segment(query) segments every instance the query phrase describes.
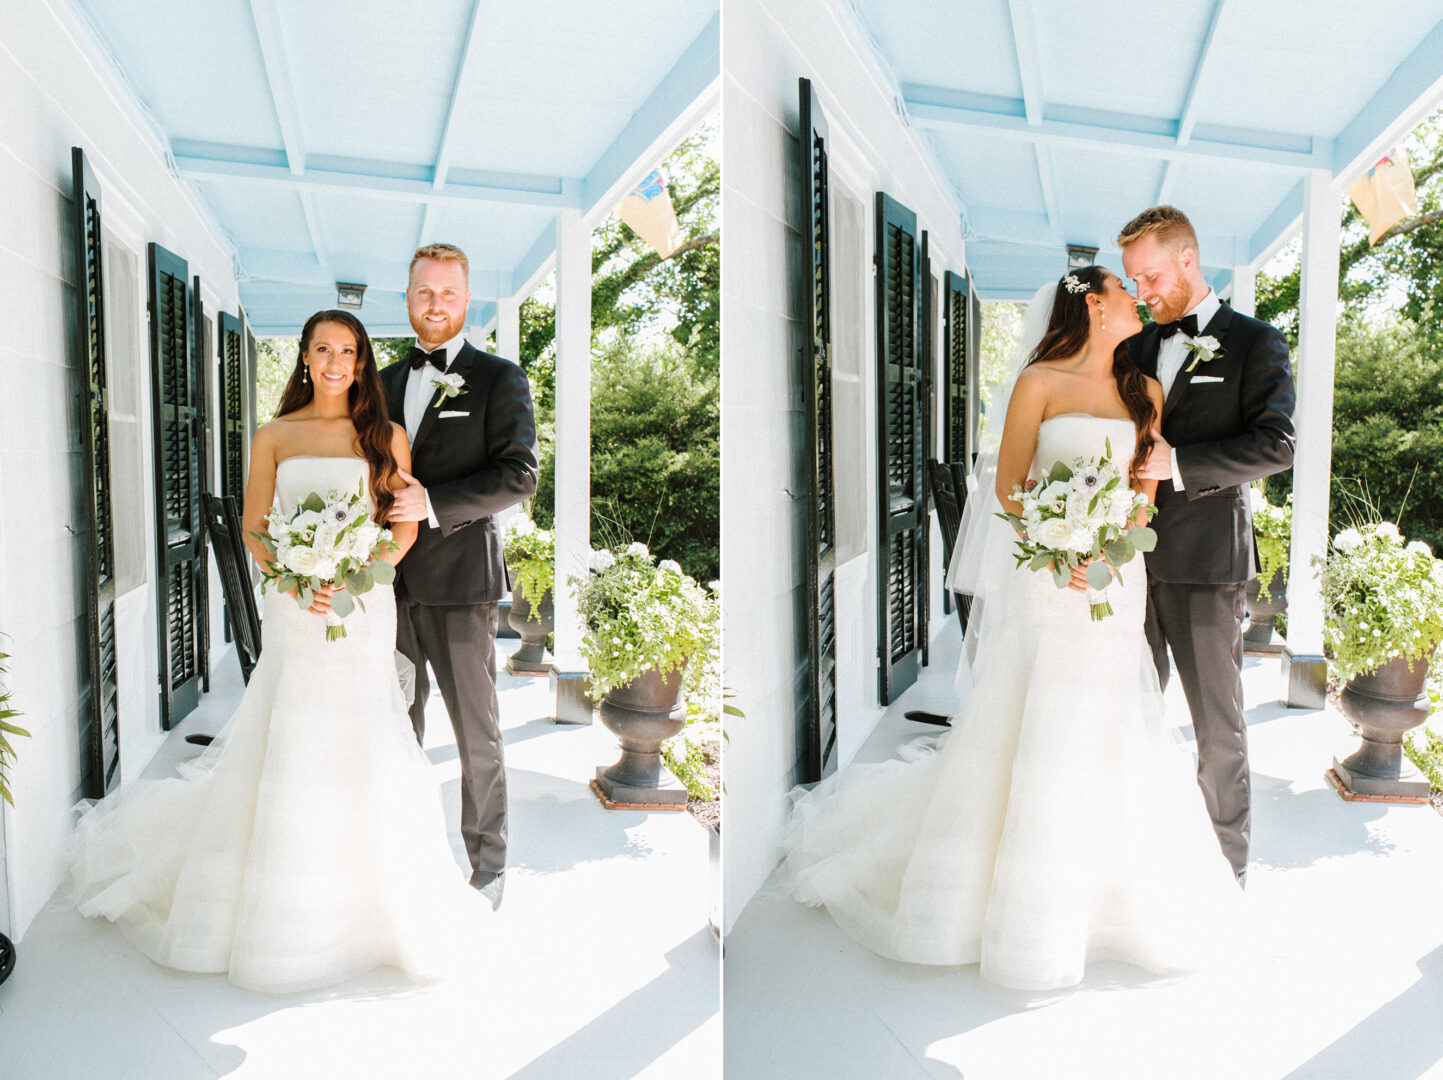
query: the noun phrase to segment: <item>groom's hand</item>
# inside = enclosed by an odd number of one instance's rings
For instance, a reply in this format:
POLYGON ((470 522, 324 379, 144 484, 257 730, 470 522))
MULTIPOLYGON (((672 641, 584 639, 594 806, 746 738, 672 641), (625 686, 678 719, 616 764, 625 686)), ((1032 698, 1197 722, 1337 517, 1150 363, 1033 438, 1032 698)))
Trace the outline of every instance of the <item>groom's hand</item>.
POLYGON ((1171 462, 1172 448, 1163 437, 1160 431, 1152 431, 1154 442, 1142 466, 1135 474, 1138 479, 1172 480, 1172 466, 1171 462))
POLYGON ((421 521, 428 519, 425 489, 416 478, 404 469, 398 468, 398 474, 408 486, 395 492, 395 500, 387 519, 392 522, 421 521))

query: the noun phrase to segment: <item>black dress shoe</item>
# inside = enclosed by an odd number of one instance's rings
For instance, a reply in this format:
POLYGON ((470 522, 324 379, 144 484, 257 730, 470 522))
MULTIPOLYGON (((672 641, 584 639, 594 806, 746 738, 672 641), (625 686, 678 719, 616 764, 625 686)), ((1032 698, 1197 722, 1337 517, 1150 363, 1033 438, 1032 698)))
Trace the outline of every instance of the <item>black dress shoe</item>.
POLYGON ((468 883, 491 903, 493 910, 498 910, 501 904, 504 890, 504 872, 486 872, 477 870, 473 872, 468 883))

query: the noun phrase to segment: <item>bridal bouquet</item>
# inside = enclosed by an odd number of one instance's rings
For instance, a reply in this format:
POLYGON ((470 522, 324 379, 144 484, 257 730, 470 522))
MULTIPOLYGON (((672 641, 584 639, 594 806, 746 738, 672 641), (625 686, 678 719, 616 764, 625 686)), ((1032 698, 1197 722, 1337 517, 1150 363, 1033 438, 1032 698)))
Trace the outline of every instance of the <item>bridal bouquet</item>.
POLYGON ((273 561, 263 568, 264 577, 284 593, 294 589, 301 610, 310 608, 317 590, 327 585, 345 589, 331 596, 331 610, 326 619, 326 637, 331 642, 347 636, 343 620, 360 604, 359 596, 378 584, 390 584, 395 578, 395 567, 377 556, 396 548, 389 530, 377 525, 371 518, 371 506, 363 480, 356 493, 344 494, 332 489, 324 498, 314 491, 287 517, 276 502, 268 520, 268 534, 252 533, 273 556, 273 561))
POLYGON ((1030 490, 1014 485, 1012 498, 1023 506, 1022 514, 999 514, 1024 533, 1018 541, 1017 566, 1036 571, 1049 567, 1058 589, 1070 586, 1072 570, 1090 559, 1086 572, 1091 616, 1094 622, 1114 613, 1105 592, 1118 569, 1140 551, 1152 551, 1157 534, 1145 524, 1133 524, 1141 510, 1149 521, 1156 510, 1144 495, 1129 488, 1123 472, 1111 460, 1110 441, 1102 458, 1076 458, 1071 465, 1061 461, 1054 464, 1043 479, 1030 490))

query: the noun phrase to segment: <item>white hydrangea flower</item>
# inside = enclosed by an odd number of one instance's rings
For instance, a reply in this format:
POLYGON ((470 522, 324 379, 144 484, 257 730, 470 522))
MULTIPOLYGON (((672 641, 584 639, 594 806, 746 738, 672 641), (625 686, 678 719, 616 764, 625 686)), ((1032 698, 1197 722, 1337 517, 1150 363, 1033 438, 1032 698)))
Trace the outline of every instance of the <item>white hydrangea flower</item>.
POLYGON ((667 559, 661 561, 659 565, 660 569, 671 571, 679 575, 682 573, 682 567, 674 560, 667 559))
POLYGON ((1383 521, 1378 524, 1375 530, 1375 534, 1397 543, 1402 543, 1402 538, 1399 529, 1394 523, 1383 521))
POLYGON ((625 554, 629 556, 646 559, 650 559, 650 554, 649 550, 645 544, 638 542, 633 542, 625 549, 625 554))
POLYGON ((1336 550, 1346 553, 1356 549, 1362 541, 1362 537, 1358 530, 1350 527, 1343 530, 1334 537, 1333 544, 1336 550))
POLYGON ((1431 548, 1426 542, 1416 540, 1408 543, 1405 550, 1409 553, 1416 554, 1423 554, 1431 558, 1433 554, 1431 548))
POLYGON ((592 551, 588 561, 589 569, 596 571, 605 570, 615 565, 615 557, 608 549, 601 549, 592 551))

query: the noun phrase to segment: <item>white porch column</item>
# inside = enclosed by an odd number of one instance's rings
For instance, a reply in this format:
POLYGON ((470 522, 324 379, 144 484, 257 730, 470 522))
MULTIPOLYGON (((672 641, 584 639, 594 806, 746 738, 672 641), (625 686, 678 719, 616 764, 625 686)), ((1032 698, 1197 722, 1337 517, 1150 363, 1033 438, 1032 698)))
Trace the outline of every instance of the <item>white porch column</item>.
POLYGON ((1235 311, 1248 316, 1256 316, 1256 274, 1252 265, 1235 265, 1233 269, 1231 306, 1235 311))
POLYGON ((520 363, 520 353, 519 298, 501 298, 497 302, 496 349, 497 355, 520 363))
POLYGON ((1323 606, 1313 559, 1325 555, 1328 542, 1328 509, 1330 488, 1336 318, 1340 243, 1340 194, 1328 169, 1311 170, 1305 180, 1299 347, 1297 361, 1296 449, 1293 472, 1293 503, 1287 643, 1283 663, 1286 705, 1320 709, 1325 701, 1326 667, 1323 655, 1323 606))
POLYGON ((585 669, 579 653, 582 631, 568 577, 584 573, 589 550, 591 311, 591 231, 576 209, 561 210, 557 218, 555 400, 556 404, 555 499, 556 574, 553 595, 555 612, 553 681, 556 691, 556 720, 567 722, 590 722, 590 705, 584 695, 585 669))

